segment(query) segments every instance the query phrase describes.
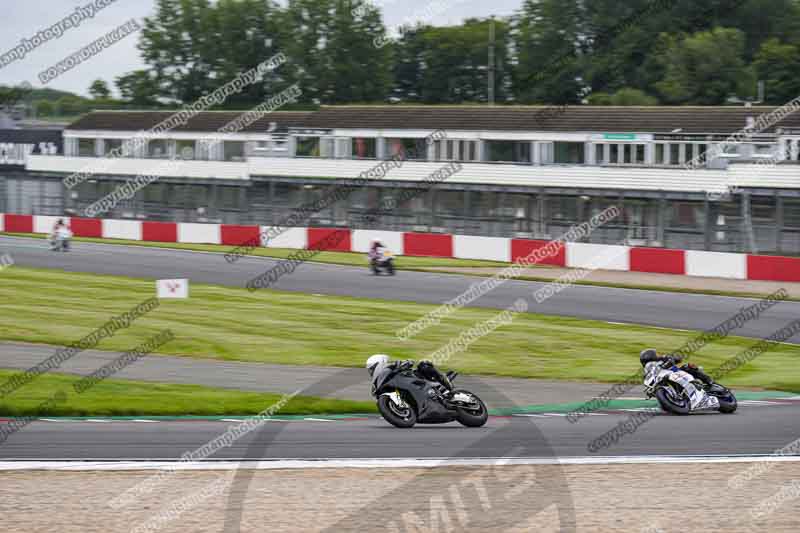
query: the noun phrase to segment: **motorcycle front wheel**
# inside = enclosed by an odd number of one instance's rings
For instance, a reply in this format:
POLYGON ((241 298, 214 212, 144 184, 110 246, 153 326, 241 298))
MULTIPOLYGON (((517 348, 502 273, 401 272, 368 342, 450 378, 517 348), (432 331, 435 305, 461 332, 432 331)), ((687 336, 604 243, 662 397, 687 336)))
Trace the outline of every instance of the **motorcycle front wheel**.
POLYGON ((406 407, 402 407, 395 404, 389 396, 383 395, 378 398, 377 404, 378 409, 384 419, 395 427, 402 428, 410 428, 414 426, 417 420, 416 413, 411 405, 406 402, 406 407))
POLYGON ((665 387, 660 387, 655 391, 655 395, 659 403, 663 410, 676 415, 688 415, 691 410, 688 399, 684 398, 678 399, 673 396, 674 392, 669 390, 665 387))
POLYGON ((475 408, 458 407, 455 408, 457 413, 457 421, 467 427, 482 427, 488 421, 488 410, 482 400, 474 394, 464 390, 456 390, 452 392, 454 395, 458 393, 466 394, 470 396, 475 400, 476 406, 475 408))
POLYGON ((719 412, 725 414, 729 414, 734 413, 737 409, 738 403, 735 397, 732 392, 726 389, 724 394, 715 394, 719 402, 719 412))

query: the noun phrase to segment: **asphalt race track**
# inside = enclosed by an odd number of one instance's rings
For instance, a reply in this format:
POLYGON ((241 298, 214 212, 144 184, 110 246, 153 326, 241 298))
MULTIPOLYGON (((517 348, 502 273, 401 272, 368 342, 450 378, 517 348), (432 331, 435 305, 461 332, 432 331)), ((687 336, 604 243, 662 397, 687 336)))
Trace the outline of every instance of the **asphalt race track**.
MULTIPOLYGON (((770 454, 800 437, 800 403, 796 401, 772 405, 744 405, 733 415, 710 413, 685 417, 658 415, 610 447, 590 454, 586 445, 634 414, 624 413, 591 416, 572 424, 563 416, 536 416, 491 417, 486 426, 476 429, 465 428, 456 423, 441 425, 418 425, 410 429, 396 429, 377 417, 354 420, 265 422, 264 429, 245 435, 209 459, 315 459, 336 458, 361 459, 513 457, 576 457, 605 456, 770 454), (258 456, 244 452, 256 436, 258 456)), ((163 422, 104 421, 39 421, 10 436, 0 447, 0 460, 177 460, 185 452, 195 450, 222 434, 235 422, 197 421, 163 422)))
MULTIPOLYGON (((531 312, 598 320, 692 330, 710 329, 735 315, 742 308, 756 302, 752 299, 585 286, 574 286, 537 305, 530 296, 544 283, 522 281, 508 281, 471 304, 480 307, 504 309, 521 297, 527 297, 531 312)), ((277 261, 265 258, 246 257, 230 265, 220 254, 131 246, 76 243, 70 253, 51 253, 42 239, 0 237, 0 249, 10 253, 19 266, 58 268, 68 271, 120 275, 152 279, 189 278, 192 282, 244 287, 246 282, 274 266, 277 261)), ((278 281, 274 288, 290 291, 440 304, 456 297, 481 278, 476 277, 418 272, 401 272, 395 277, 373 277, 366 268, 306 263, 278 281)), ((735 335, 757 338, 764 338, 800 317, 800 302, 782 302, 734 332, 735 335)), ((788 341, 800 344, 800 333, 788 341)))
MULTIPOLYGON (((368 458, 583 457, 591 456, 710 455, 770 454, 800 437, 800 400, 743 402, 735 415, 713 413, 682 417, 658 415, 611 447, 591 452, 587 444, 628 419, 635 413, 615 411, 596 413, 571 425, 562 413, 492 417, 484 428, 468 429, 456 424, 431 426, 419 425, 410 430, 395 429, 378 417, 331 420, 268 421, 262 429, 241 438, 209 458, 220 460, 368 458)), ((216 438, 237 421, 184 420, 177 421, 142 420, 37 420, 0 443, 0 460, 174 460, 216 438)), ((276 260, 248 257, 229 265, 222 255, 146 247, 77 243, 69 254, 49 253, 43 240, 0 237, 0 250, 11 253, 17 265, 146 278, 188 278, 193 282, 243 287, 247 281, 274 266, 276 260)), ((575 286, 538 305, 529 298, 531 312, 690 330, 710 329, 756 301, 751 299, 581 286, 575 286)), ((372 277, 366 268, 307 263, 280 280, 275 288, 298 292, 422 302, 439 304, 455 297, 480 279, 468 276, 401 271, 397 277, 372 277)), ((763 338, 800 317, 800 302, 782 302, 736 331, 737 335, 763 338)), ((522 296, 529 296, 544 284, 511 280, 473 303, 477 306, 503 309, 522 296)), ((790 340, 800 344, 800 334, 790 340)))

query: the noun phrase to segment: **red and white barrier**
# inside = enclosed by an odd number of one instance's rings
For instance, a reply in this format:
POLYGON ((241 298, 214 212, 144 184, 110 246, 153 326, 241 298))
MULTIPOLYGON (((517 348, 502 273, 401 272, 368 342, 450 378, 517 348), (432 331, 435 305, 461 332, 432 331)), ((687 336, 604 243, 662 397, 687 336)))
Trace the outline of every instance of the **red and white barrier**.
MULTIPOLYGON (((538 263, 545 265, 576 268, 597 268, 609 270, 658 273, 749 280, 800 282, 800 258, 740 254, 576 243, 568 243, 538 263)), ((289 228, 267 242, 267 247, 299 249, 310 247, 327 250, 366 253, 372 240, 377 238, 397 255, 474 259, 504 262, 516 261, 547 245, 548 241, 536 240, 438 234, 321 228, 289 228)), ((69 223, 75 236, 178 243, 222 244, 233 247, 259 240, 260 236, 269 234, 270 226, 253 226, 120 220, 108 220, 28 215, 0 214, 0 232, 19 233, 49 233, 58 218, 62 218, 69 223)))

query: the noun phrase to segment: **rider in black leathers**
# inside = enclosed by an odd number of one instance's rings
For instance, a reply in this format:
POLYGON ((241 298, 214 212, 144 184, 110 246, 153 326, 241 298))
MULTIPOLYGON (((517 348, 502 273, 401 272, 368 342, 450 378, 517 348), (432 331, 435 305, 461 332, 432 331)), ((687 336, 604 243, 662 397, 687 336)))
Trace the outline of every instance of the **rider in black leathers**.
MULTIPOLYGON (((658 356, 656 349, 645 349, 640 354, 640 361, 643 367, 648 363, 653 362, 671 362, 676 365, 682 361, 682 357, 672 355, 658 356)), ((680 369, 690 374, 696 379, 701 381, 708 386, 713 385, 713 380, 709 375, 704 372, 702 368, 692 363, 688 363, 681 367, 680 369)))

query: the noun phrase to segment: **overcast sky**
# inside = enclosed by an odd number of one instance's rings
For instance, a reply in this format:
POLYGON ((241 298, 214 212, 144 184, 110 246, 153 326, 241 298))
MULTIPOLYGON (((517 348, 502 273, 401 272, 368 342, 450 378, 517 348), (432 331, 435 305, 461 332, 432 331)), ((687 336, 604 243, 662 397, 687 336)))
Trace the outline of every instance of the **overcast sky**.
MULTIPOLYGON (((47 41, 23 58, 0 68, 0 85, 15 85, 26 81, 35 87, 42 87, 38 74, 108 32, 116 28, 132 18, 140 22, 145 16, 153 16, 155 0, 117 0, 91 18, 82 22, 78 28, 68 29, 61 38, 47 41)), ((465 18, 509 15, 519 8, 523 0, 373 0, 375 4, 382 5, 386 24, 389 28, 408 22, 408 19, 428 22, 440 25, 456 24, 465 18)), ((0 23, 0 56, 19 44, 22 38, 30 39, 33 35, 75 12, 76 7, 83 6, 93 0, 0 0, 2 4, 0 23)), ((113 88, 113 79, 120 75, 144 67, 136 47, 139 37, 138 33, 129 36, 47 84, 51 88, 72 91, 85 96, 91 82, 98 78, 105 79, 113 88)))

